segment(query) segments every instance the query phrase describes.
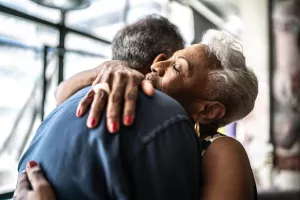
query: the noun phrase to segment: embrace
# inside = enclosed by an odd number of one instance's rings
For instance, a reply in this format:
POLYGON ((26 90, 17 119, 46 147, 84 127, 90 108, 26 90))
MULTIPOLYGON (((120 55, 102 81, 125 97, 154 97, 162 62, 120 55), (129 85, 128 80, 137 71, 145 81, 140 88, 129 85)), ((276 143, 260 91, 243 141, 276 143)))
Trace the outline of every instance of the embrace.
POLYGON ((19 175, 17 187, 14 195, 14 199, 52 200, 56 199, 69 200, 135 199, 140 200, 168 199, 177 200, 220 200, 252 200, 257 199, 256 186, 247 154, 239 142, 217 132, 218 128, 245 117, 253 110, 258 91, 258 83, 255 74, 246 65, 241 44, 231 35, 223 31, 211 30, 206 31, 200 43, 184 48, 184 42, 176 26, 163 17, 149 16, 119 31, 112 42, 113 60, 104 63, 94 69, 82 72, 61 83, 55 94, 58 106, 43 122, 35 134, 28 149, 21 158, 18 169, 19 175))

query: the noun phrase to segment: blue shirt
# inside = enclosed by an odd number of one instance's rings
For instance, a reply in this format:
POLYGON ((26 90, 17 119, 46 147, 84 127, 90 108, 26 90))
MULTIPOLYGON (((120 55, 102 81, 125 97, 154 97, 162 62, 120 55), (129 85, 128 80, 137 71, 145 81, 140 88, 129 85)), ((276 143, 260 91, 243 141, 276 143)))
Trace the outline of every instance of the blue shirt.
POLYGON ((100 125, 92 130, 86 127, 87 114, 80 118, 75 116, 76 109, 79 102, 89 89, 89 87, 78 92, 51 113, 39 127, 29 147, 20 160, 18 171, 23 171, 30 160, 34 160, 40 163, 50 183, 54 188, 58 199, 65 200, 107 200, 112 199, 127 200, 152 200, 156 199, 169 200, 199 200, 200 182, 200 157, 199 144, 191 123, 183 108, 173 99, 162 93, 157 91, 153 97, 148 97, 140 91, 135 122, 131 127, 121 127, 118 133, 113 135, 106 130, 105 112, 101 120, 100 125))

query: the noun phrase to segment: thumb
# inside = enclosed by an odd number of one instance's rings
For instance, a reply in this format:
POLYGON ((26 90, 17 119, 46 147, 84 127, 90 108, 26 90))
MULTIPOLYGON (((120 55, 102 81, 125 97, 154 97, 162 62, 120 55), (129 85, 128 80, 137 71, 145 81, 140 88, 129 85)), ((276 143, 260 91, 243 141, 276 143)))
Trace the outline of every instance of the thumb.
POLYGON ((29 182, 30 182, 33 189, 33 190, 37 190, 37 189, 45 186, 49 186, 49 184, 44 176, 44 175, 40 166, 35 161, 31 161, 27 164, 26 171, 26 172, 28 176, 29 182))
POLYGON ((153 84, 149 81, 147 80, 145 80, 141 82, 141 87, 144 93, 148 96, 153 96, 155 91, 154 88, 153 84))

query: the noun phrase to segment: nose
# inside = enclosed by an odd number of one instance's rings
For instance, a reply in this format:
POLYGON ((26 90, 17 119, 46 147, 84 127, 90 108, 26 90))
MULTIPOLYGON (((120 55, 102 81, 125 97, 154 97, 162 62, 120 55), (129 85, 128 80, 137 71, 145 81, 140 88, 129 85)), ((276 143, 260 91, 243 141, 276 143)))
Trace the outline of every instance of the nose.
POLYGON ((153 64, 151 67, 151 71, 156 73, 160 76, 163 76, 165 72, 165 68, 161 65, 163 64, 157 63, 153 64))

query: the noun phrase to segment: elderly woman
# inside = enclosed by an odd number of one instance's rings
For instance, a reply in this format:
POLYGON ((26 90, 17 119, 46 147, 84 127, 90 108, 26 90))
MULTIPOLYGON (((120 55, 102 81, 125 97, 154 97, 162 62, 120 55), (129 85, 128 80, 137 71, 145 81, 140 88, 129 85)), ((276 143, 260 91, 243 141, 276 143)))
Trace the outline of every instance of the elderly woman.
MULTIPOLYGON (((235 140, 217 133, 218 128, 248 115, 253 109, 258 91, 258 85, 256 77, 252 71, 246 67, 245 59, 240 49, 241 45, 230 35, 221 31, 209 30, 204 35, 201 43, 176 52, 167 60, 162 53, 155 59, 151 67, 151 73, 146 75, 146 80, 151 83, 154 87, 177 100, 182 106, 195 124, 195 128, 203 144, 202 184, 201 193, 202 199, 229 199, 233 200, 244 199, 252 200, 257 198, 255 183, 247 155, 241 144, 235 140)), ((90 128, 96 126, 99 120, 99 113, 103 107, 103 100, 108 94, 107 121, 108 129, 112 132, 117 132, 119 126, 117 117, 122 105, 115 106, 117 101, 121 104, 123 94, 125 95, 124 116, 123 120, 125 125, 130 125, 134 120, 135 93, 140 82, 130 81, 131 88, 120 81, 125 79, 123 75, 114 81, 99 75, 93 85, 103 92, 96 92, 90 91, 79 106, 77 115, 80 116, 84 114, 88 105, 92 103, 90 114, 87 124, 90 128)), ((144 82, 143 89, 149 93, 149 86, 144 82)), ((88 80, 92 79, 83 75, 81 79, 88 80)))

